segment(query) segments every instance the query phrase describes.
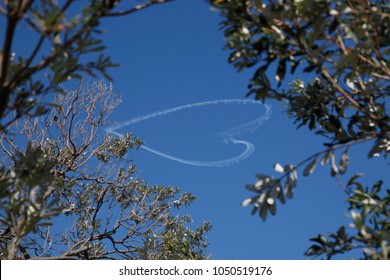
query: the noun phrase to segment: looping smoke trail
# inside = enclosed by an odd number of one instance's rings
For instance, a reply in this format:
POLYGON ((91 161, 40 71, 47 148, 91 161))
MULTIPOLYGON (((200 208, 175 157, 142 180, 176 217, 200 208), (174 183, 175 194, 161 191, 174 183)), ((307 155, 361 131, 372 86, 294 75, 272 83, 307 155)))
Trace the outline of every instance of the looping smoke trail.
POLYGON ((261 116, 251 121, 232 128, 219 134, 224 144, 225 143, 240 144, 245 146, 245 150, 239 155, 235 157, 218 161, 198 161, 180 158, 155 150, 152 148, 145 145, 141 146, 143 149, 163 157, 169 159, 182 163, 197 166, 220 167, 228 166, 239 162, 249 157, 254 152, 255 148, 253 144, 247 141, 236 139, 235 137, 240 136, 245 133, 252 133, 256 130, 266 121, 270 118, 271 112, 271 105, 263 104, 261 102, 252 100, 230 99, 220 99, 222 100, 207 101, 180 106, 143 115, 131 119, 110 127, 106 129, 106 132, 123 138, 123 134, 115 131, 123 127, 153 118, 159 117, 165 115, 183 110, 212 105, 243 104, 256 104, 264 106, 266 112, 261 116))

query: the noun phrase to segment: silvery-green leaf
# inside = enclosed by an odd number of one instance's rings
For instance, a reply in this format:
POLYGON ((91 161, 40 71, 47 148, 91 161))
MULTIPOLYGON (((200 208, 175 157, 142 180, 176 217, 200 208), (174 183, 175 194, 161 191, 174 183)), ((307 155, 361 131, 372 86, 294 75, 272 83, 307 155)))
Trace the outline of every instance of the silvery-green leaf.
POLYGON ((353 175, 350 179, 347 184, 347 186, 349 186, 353 184, 354 184, 356 179, 363 176, 365 174, 359 173, 357 173, 353 175))
POLYGON ((355 89, 356 91, 356 87, 354 83, 354 82, 349 79, 346 79, 345 82, 350 89, 354 91, 355 89))
POLYGON ((250 184, 249 184, 245 186, 246 189, 250 191, 256 191, 259 189, 254 186, 256 185, 250 184))
POLYGON ((261 206, 260 211, 260 216, 264 222, 265 220, 266 222, 268 211, 268 205, 265 203, 261 206))
POLYGON ((280 202, 284 204, 286 200, 285 199, 284 194, 281 188, 280 187, 279 185, 278 188, 278 192, 279 190, 277 197, 278 198, 280 202))
POLYGON ((284 173, 284 169, 279 163, 275 163, 277 164, 274 164, 274 170, 280 173, 284 173))
POLYGON ((379 146, 377 142, 370 151, 368 155, 369 158, 381 156, 380 155, 381 152, 382 154, 383 148, 380 147, 380 144, 379 146))
POLYGON ((273 202, 273 203, 268 203, 268 198, 267 201, 268 207, 271 214, 274 215, 276 214, 276 203, 274 203, 274 201, 272 198, 269 198, 273 200, 273 202))
POLYGON ((254 215, 257 211, 259 208, 256 206, 255 206, 252 208, 251 215, 254 215))
POLYGON ((348 149, 346 149, 341 156, 339 164, 339 172, 340 174, 344 174, 346 171, 349 164, 349 160, 348 149))
POLYGON ((289 188, 293 189, 296 186, 298 177, 296 170, 294 170, 290 172, 289 175, 286 180, 286 186, 288 183, 289 188))
POLYGON ((275 202, 274 198, 270 197, 268 197, 266 201, 268 205, 274 205, 275 203, 275 202))
POLYGON ((293 169, 297 167, 294 165, 286 164, 284 167, 284 171, 287 172, 291 171, 293 169))
POLYGON ((293 182, 292 182, 290 177, 291 176, 287 177, 284 190, 285 194, 286 197, 290 199, 293 197, 293 182))
POLYGON ((332 150, 330 155, 331 165, 331 175, 334 176, 338 174, 338 168, 336 164, 335 156, 333 152, 333 150, 332 150))
POLYGON ((254 186, 257 190, 259 190, 263 188, 267 187, 271 184, 273 183, 273 178, 269 177, 266 177, 266 178, 258 180, 254 186))
POLYGON ((251 197, 253 198, 248 198, 244 200, 241 202, 241 206, 245 207, 253 203, 254 203, 257 198, 258 197, 251 197))
POLYGON ((333 150, 328 150, 330 151, 326 152, 321 160, 321 165, 324 165, 328 163, 330 155, 333 153, 333 150))
POLYGON ((264 202, 267 196, 267 192, 263 192, 260 196, 258 196, 256 200, 256 204, 260 207, 264 202))
POLYGON ((308 175, 312 174, 315 169, 317 162, 317 158, 316 158, 312 160, 306 167, 303 172, 304 177, 305 176, 309 176, 308 175))
POLYGON ((272 198, 276 198, 280 190, 280 187, 277 185, 273 187, 270 191, 270 197, 272 198))

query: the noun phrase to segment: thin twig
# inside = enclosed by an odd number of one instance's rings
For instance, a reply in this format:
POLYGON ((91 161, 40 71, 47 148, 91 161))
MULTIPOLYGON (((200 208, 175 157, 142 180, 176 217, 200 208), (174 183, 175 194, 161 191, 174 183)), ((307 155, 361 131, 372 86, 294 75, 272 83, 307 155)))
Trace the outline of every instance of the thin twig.
POLYGON ((130 9, 122 11, 108 13, 103 16, 107 17, 120 16, 126 15, 142 10, 151 6, 155 4, 161 4, 173 1, 175 0, 151 0, 149 2, 137 5, 130 9))

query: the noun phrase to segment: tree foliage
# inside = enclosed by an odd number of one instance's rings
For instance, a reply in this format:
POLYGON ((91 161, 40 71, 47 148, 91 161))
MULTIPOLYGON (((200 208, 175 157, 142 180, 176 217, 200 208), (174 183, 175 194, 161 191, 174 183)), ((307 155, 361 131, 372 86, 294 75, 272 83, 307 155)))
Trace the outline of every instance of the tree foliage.
MULTIPOLYGON (((286 103, 287 113, 299 127, 305 126, 316 134, 324 137, 326 148, 296 164, 275 164, 275 170, 283 174, 277 178, 263 174, 258 175, 256 184, 247 185, 247 189, 257 194, 243 201, 243 205, 253 205, 252 214, 259 212, 261 219, 266 220, 268 213, 276 214, 276 199, 284 203, 286 198, 292 198, 298 177, 298 169, 302 167, 304 176, 311 175, 318 163, 330 165, 331 173, 343 187, 339 176, 345 173, 349 164, 349 148, 364 142, 373 141, 373 146, 367 157, 382 156, 387 157, 390 151, 390 120, 386 105, 390 90, 390 64, 388 60, 390 53, 390 8, 387 1, 376 1, 282 0, 269 1, 251 0, 211 0, 212 7, 225 18, 220 22, 226 38, 226 47, 230 52, 229 62, 240 71, 247 68, 255 68, 253 76, 249 82, 247 95, 263 100, 274 99, 286 103), (288 84, 284 84, 286 73, 301 76, 288 84), (343 152, 339 159, 335 155, 340 148, 343 152)), ((356 228, 359 232, 355 237, 347 238, 342 228, 330 237, 336 240, 331 244, 320 237, 314 240, 321 246, 313 247, 306 253, 310 255, 320 255, 324 253, 330 258, 336 253, 342 253, 352 248, 352 242, 358 241, 367 253, 364 258, 389 258, 390 239, 389 234, 389 205, 388 194, 382 197, 377 188, 371 192, 361 186, 355 190, 345 189, 351 210, 358 211, 352 217, 356 228), (373 226, 372 232, 364 234, 366 220, 373 226), (375 203, 361 204, 362 196, 375 203)))
POLYGON ((208 257, 205 251, 208 245, 206 236, 211 227, 207 222, 193 230, 188 226, 192 219, 187 215, 179 214, 177 210, 189 206, 196 198, 190 193, 180 193, 178 188, 156 185, 150 186, 138 176, 135 165, 128 159, 127 154, 141 145, 141 141, 128 133, 122 138, 103 135, 99 129, 108 124, 107 119, 114 108, 118 105, 119 99, 115 97, 111 87, 99 82, 82 82, 75 90, 69 91, 62 88, 46 115, 17 120, 0 137, 1 158, 0 197, 0 251, 2 259, 26 258, 31 259, 204 259, 208 257))
POLYGON ((59 1, 47 0, 4 0, 0 7, 0 22, 2 22, 2 45, 0 50, 0 129, 4 129, 14 121, 24 115, 34 116, 43 115, 51 104, 44 103, 42 98, 45 94, 58 91, 58 84, 74 78, 80 79, 86 73, 93 76, 99 73, 108 78, 107 69, 115 65, 104 52, 105 46, 99 36, 103 31, 100 27, 104 18, 131 14, 154 5, 172 1, 173 0, 159 0, 139 1, 138 4, 128 3, 136 1, 104 0, 91 0, 82 2, 74 0, 59 1), (15 51, 15 40, 21 36, 21 27, 30 31, 31 41, 24 45, 20 54, 15 51))
POLYGON ((389 222, 390 210, 389 206, 390 202, 390 190, 387 188, 383 193, 383 181, 379 181, 370 188, 364 188, 356 179, 362 174, 359 174, 351 178, 347 185, 349 193, 348 202, 352 223, 350 226, 355 230, 355 234, 349 234, 345 226, 340 227, 336 233, 330 233, 325 236, 321 234, 311 239, 315 244, 310 247, 305 253, 306 256, 320 256, 325 255, 329 259, 338 254, 343 254, 358 249, 363 249, 363 259, 386 260, 390 259, 390 253, 388 243, 390 236, 390 224, 389 222))
POLYGON ((111 17, 128 15, 146 8, 173 0, 146 0, 140 1, 98 0, 81 1, 24 0, 4 1, 0 5, 0 20, 3 30, 0 51, 0 141, 1 148, 0 177, 0 251, 2 259, 24 258, 33 259, 203 259, 208 257, 205 251, 207 247, 206 234, 212 228, 207 222, 193 230, 187 225, 192 221, 188 215, 178 214, 177 210, 188 206, 196 199, 191 193, 180 193, 178 188, 148 185, 143 179, 137 178, 136 166, 126 157, 129 150, 138 148, 143 142, 129 134, 122 138, 101 135, 98 130, 107 124, 107 118, 119 102, 110 87, 101 82, 89 83, 82 81, 76 90, 68 91, 60 84, 69 80, 81 79, 86 75, 94 77, 99 74, 110 80, 107 69, 115 65, 105 53, 105 45, 100 38, 102 20, 111 17), (29 42, 21 48, 15 44, 21 36, 27 36, 21 29, 28 29, 29 42), (55 93, 53 98, 48 98, 47 93, 55 93))

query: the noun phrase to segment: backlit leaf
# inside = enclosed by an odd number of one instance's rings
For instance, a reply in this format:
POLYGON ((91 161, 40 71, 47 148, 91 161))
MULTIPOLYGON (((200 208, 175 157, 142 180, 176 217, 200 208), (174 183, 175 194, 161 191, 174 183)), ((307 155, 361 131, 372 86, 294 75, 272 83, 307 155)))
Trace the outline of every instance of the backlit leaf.
POLYGON ((333 176, 337 175, 339 171, 337 166, 336 163, 335 156, 333 150, 332 150, 330 154, 331 166, 331 175, 333 176))
POLYGON ((340 174, 344 174, 346 171, 349 164, 349 160, 348 149, 346 149, 341 156, 339 164, 339 172, 340 174))
POLYGON ((317 158, 316 158, 312 160, 306 167, 303 172, 304 177, 305 176, 309 176, 308 175, 312 174, 315 169, 317 162, 317 158))
POLYGON ((245 207, 253 203, 254 203, 255 199, 253 198, 248 198, 246 199, 241 202, 241 206, 245 207))
POLYGON ((267 200, 268 207, 271 214, 274 215, 276 214, 276 205, 275 201, 271 198, 268 198, 271 200, 272 200, 273 203, 268 203, 268 199, 267 200))
POLYGON ((333 150, 330 150, 326 152, 321 160, 321 165, 324 165, 328 163, 330 155, 333 153, 333 150))
POLYGON ((260 216, 264 222, 265 220, 266 222, 268 211, 268 205, 265 203, 261 206, 260 211, 260 216))
POLYGON ((280 173, 284 173, 284 169, 279 163, 275 163, 277 164, 274 164, 274 170, 280 173))

